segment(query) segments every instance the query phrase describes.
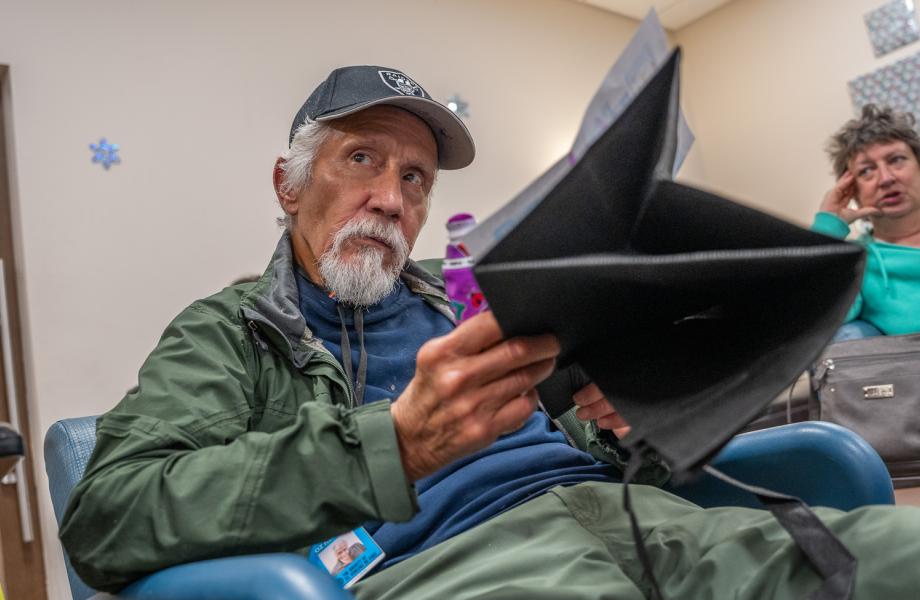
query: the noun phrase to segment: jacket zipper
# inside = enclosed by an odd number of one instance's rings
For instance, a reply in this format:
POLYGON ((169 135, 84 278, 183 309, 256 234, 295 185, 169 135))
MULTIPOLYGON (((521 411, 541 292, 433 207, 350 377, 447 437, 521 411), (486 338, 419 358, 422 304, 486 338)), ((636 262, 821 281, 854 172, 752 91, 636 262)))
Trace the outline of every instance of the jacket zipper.
MULTIPOLYGON (((355 408, 355 394, 352 382, 348 380, 343 368, 334 357, 329 354, 327 350, 323 349, 323 351, 316 351, 317 359, 331 366, 341 376, 341 380, 346 382, 344 387, 346 392, 347 408, 351 409, 355 408)), ((249 320, 247 325, 254 333, 258 333, 258 326, 253 320, 249 320)))
POLYGON ((346 375, 342 367, 335 358, 324 353, 320 353, 317 358, 333 367, 341 377, 342 380, 346 382, 345 388, 347 401, 347 408, 353 409, 356 408, 355 395, 353 384, 346 375))

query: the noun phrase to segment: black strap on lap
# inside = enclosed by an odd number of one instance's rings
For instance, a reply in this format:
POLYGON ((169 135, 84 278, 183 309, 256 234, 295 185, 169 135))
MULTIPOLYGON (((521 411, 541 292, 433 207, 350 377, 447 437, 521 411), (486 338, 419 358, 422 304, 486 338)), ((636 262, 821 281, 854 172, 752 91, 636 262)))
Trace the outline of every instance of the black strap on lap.
MULTIPOLYGON (((754 494, 774 516, 780 524, 789 534, 823 581, 820 588, 808 596, 808 600, 843 600, 851 598, 854 590, 857 561, 843 544, 799 498, 778 493, 764 488, 743 483, 708 465, 702 468, 708 474, 728 484, 754 494)), ((642 464, 641 452, 634 452, 630 458, 624 473, 623 504, 629 516, 632 533, 638 556, 652 589, 651 600, 665 600, 654 574, 651 562, 639 528, 637 518, 631 504, 628 486, 642 464)))
POLYGON ((803 501, 798 498, 775 492, 764 488, 743 483, 708 465, 703 467, 704 471, 728 484, 755 494, 789 534, 823 580, 822 586, 807 598, 811 600, 835 600, 851 598, 854 590, 857 560, 836 536, 818 518, 803 501))
POLYGON ((650 582, 652 592, 650 600, 664 600, 658 583, 654 575, 651 562, 639 528, 637 518, 631 504, 629 492, 629 483, 638 471, 642 463, 640 452, 634 452, 630 457, 624 473, 623 485, 623 504, 629 516, 632 533, 639 559, 643 567, 646 576, 650 582))

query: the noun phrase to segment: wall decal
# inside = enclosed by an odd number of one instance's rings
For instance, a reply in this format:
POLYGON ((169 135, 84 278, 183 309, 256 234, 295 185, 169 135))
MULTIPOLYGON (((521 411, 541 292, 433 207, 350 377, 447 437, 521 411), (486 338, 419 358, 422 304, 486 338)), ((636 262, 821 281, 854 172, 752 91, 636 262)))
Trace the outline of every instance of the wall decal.
POLYGON ((920 52, 906 58, 851 80, 848 84, 849 90, 855 113, 860 114, 862 106, 868 103, 872 103, 882 106, 889 106, 898 111, 912 113, 920 118, 920 52))
POLYGON ((104 168, 108 170, 112 164, 117 164, 121 162, 118 155, 119 145, 110 143, 103 136, 97 145, 93 143, 89 144, 90 150, 94 152, 92 159, 92 163, 101 163, 104 168))
POLYGON ((913 0, 893 0, 865 14, 864 18, 876 58, 882 56, 896 49, 918 40, 920 36, 913 0))

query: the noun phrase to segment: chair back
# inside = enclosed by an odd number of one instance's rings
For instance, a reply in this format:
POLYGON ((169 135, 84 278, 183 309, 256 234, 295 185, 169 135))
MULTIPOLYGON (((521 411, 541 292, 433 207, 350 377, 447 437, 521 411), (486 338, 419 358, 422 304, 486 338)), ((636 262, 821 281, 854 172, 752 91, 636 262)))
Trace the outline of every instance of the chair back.
POLYGON ((0 423, 0 477, 4 476, 15 467, 24 454, 24 447, 21 435, 11 426, 5 423, 0 423))
MULTIPOLYGON (((81 479, 96 443, 95 430, 97 417, 90 416, 62 420, 55 423, 49 428, 44 440, 44 455, 51 497, 56 519, 59 525, 66 509, 70 495, 74 487, 81 479)), ((64 556, 73 600, 84 600, 93 596, 96 592, 82 581, 74 571, 65 549, 64 556)))

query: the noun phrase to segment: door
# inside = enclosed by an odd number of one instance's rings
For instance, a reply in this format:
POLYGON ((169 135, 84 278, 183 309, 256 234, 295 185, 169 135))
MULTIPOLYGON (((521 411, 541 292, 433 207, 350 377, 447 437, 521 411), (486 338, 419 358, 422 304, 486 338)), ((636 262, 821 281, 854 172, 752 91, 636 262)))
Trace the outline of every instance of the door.
POLYGON ((9 107, 3 104, 9 92, 8 69, 4 64, 0 66, 0 119, 0 256, 3 278, 0 282, 0 381, 0 420, 15 424, 25 442, 26 457, 0 483, 0 552, 2 564, 0 568, 0 581, 8 600, 46 600, 46 587, 36 495, 33 457, 37 449, 29 438, 29 421, 27 411, 25 379, 17 288, 17 274, 13 236, 14 232, 7 156, 8 140, 5 120, 9 115, 9 107))

